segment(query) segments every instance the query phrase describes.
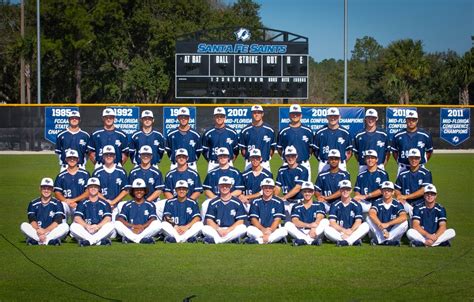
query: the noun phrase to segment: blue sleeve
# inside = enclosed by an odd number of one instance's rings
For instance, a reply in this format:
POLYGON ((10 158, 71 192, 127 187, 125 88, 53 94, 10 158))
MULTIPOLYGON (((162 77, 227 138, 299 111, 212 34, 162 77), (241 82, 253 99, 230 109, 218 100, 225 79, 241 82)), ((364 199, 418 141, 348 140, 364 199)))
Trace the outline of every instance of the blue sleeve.
POLYGON ((247 132, 243 133, 241 131, 239 138, 239 143, 240 149, 245 150, 247 150, 247 144, 246 142, 247 132))
POLYGON ((291 218, 295 217, 301 220, 302 220, 302 218, 299 211, 298 210, 296 206, 293 206, 292 209, 291 214, 291 218))
POLYGON ((277 175, 276 184, 277 185, 281 187, 282 187, 284 180, 282 175, 283 175, 282 173, 278 173, 277 175))
POLYGON ((349 172, 345 172, 347 173, 344 173, 344 179, 346 180, 350 180, 350 176, 349 172))
POLYGON ((56 213, 55 218, 57 214, 58 215, 61 216, 62 219, 65 219, 66 217, 64 207, 61 201, 57 200, 56 213))
POLYGON ((441 211, 438 214, 438 224, 441 221, 447 221, 447 215, 446 211, 444 207, 441 207, 441 211))
POLYGON ((236 220, 243 220, 247 219, 247 214, 244 207, 242 203, 239 202, 239 204, 237 208, 236 215, 236 220))
POLYGON ((59 134, 56 138, 55 153, 59 155, 60 154, 61 154, 63 149, 62 145, 62 141, 59 136, 59 134))
POLYGON ((415 206, 413 209, 412 218, 411 216, 412 220, 416 220, 421 221, 421 215, 420 210, 418 206, 415 206))
POLYGON ((127 135, 124 136, 120 135, 121 138, 120 139, 122 145, 121 145, 122 147, 121 152, 124 153, 128 154, 129 146, 127 135))
POLYGON ((429 184, 432 184, 433 183, 432 179, 432 175, 430 171, 427 171, 426 175, 423 178, 423 186, 425 186, 429 184))
POLYGON ((322 179, 319 174, 318 174, 315 185, 315 190, 319 192, 323 192, 322 191, 323 184, 322 179))
POLYGON ((197 136, 195 149, 196 155, 196 161, 198 160, 203 152, 202 140, 201 139, 199 136, 197 136))
POLYGON ((158 153, 160 156, 160 158, 163 158, 163 155, 165 151, 166 146, 166 142, 164 137, 160 132, 159 139, 158 153))
POLYGON ((317 211, 317 213, 321 214, 325 216, 326 216, 326 210, 324 204, 320 203, 319 208, 317 211))
POLYGON ((155 178, 155 189, 159 190, 163 190, 164 189, 163 178, 161 172, 158 170, 159 173, 158 174, 155 178))
POLYGON ((240 172, 236 175, 235 180, 234 187, 237 189, 242 190, 246 189, 245 188, 242 177, 242 174, 240 172))
POLYGON ((233 150, 233 154, 236 156, 238 156, 239 152, 239 146, 238 144, 239 140, 239 136, 236 132, 234 135, 233 133, 234 138, 233 147, 232 146, 233 150))
POLYGON ((357 202, 355 208, 354 215, 355 213, 355 219, 359 219, 363 221, 362 208, 360 204, 360 203, 357 202))
POLYGON ((104 216, 107 216, 112 217, 112 210, 110 204, 107 202, 105 202, 105 211, 104 216))
POLYGON ((169 177, 165 177, 164 192, 168 192, 172 193, 173 192, 173 188, 172 177, 168 176, 169 177))
POLYGON ((380 187, 382 183, 386 181, 389 181, 389 177, 388 173, 384 173, 386 174, 382 174, 381 178, 380 187))
POLYGON ((426 151, 429 152, 433 151, 432 135, 428 133, 426 133, 430 136, 427 139, 427 141, 425 147, 426 151))
POLYGON ((28 218, 30 222, 33 221, 37 221, 36 212, 33 206, 33 202, 30 202, 28 206, 27 213, 28 218))
POLYGON ((319 151, 320 153, 319 142, 319 137, 317 133, 318 132, 316 132, 313 137, 313 151, 316 158, 319 158, 320 156, 319 151))
POLYGON ((209 204, 205 217, 205 218, 209 218, 215 221, 216 220, 217 212, 216 206, 214 205, 209 204))
POLYGON ((152 219, 150 218, 154 218, 158 219, 158 218, 155 205, 153 204, 155 203, 149 203, 149 207, 150 209, 148 217, 148 220, 152 219))
POLYGON ((284 203, 282 202, 281 201, 276 210, 276 214, 275 212, 274 217, 279 217, 283 219, 281 220, 285 220, 286 216, 285 214, 284 203))
POLYGON ((283 143, 284 145, 283 137, 281 133, 281 130, 278 134, 277 139, 277 148, 283 155, 283 143))
POLYGON ((203 184, 203 188, 208 190, 212 190, 212 186, 210 182, 211 180, 211 174, 207 174, 203 184))
POLYGON ((207 162, 208 160, 209 162, 210 153, 211 151, 208 145, 208 139, 206 135, 206 133, 204 133, 204 135, 202 137, 202 141, 203 155, 207 162))
POLYGON ((195 181, 194 185, 195 191, 197 191, 201 193, 203 192, 203 188, 199 175, 197 175, 195 179, 195 181))
POLYGON ((135 159, 136 155, 138 152, 136 145, 135 141, 132 136, 130 139, 129 146, 129 156, 131 160, 131 162, 135 164, 137 163, 135 159))
POLYGON ((362 186, 360 182, 361 182, 361 176, 359 175, 356 180, 356 182, 354 188, 354 192, 358 192, 361 193, 361 186, 362 186))
POLYGON ((63 185, 62 178, 58 175, 55 180, 54 185, 54 192, 61 192, 62 194, 63 190, 63 185))
POLYGON ((96 137, 93 135, 92 135, 88 143, 88 147, 87 145, 88 150, 95 152, 96 152, 96 137))
POLYGON ((130 214, 129 207, 126 206, 126 203, 122 208, 121 213, 120 211, 119 217, 123 218, 124 220, 128 222, 129 220, 128 218, 130 214))
POLYGON ((166 201, 165 206, 163 212, 163 217, 168 216, 166 217, 170 217, 172 214, 172 208, 169 201, 166 201))
POLYGON ((397 190, 401 191, 402 185, 402 183, 400 175, 399 175, 396 180, 395 185, 394 185, 397 190))
POLYGON ((74 215, 75 217, 78 216, 84 219, 85 211, 84 203, 83 202, 79 202, 77 205, 77 206, 75 210, 74 215))
POLYGON ((170 145, 171 147, 171 138, 168 134, 165 139, 166 140, 165 147, 166 152, 168 156, 168 158, 171 158, 172 154, 172 151, 170 145))
POLYGON ((128 190, 130 187, 128 180, 128 178, 126 174, 122 174, 121 179, 122 181, 121 190, 128 190))
POLYGON ((335 205, 336 204, 332 204, 330 207, 329 214, 329 219, 332 219, 337 220, 337 209, 335 205))
POLYGON ((301 178, 296 181, 296 183, 301 185, 304 181, 310 181, 308 171, 305 167, 303 170, 302 168, 301 178))
POLYGON ((191 207, 192 211, 192 218, 197 217, 201 218, 201 216, 198 204, 196 203, 198 202, 193 202, 191 207))
POLYGON ((398 215, 403 212, 406 212, 403 205, 400 203, 399 203, 397 207, 397 213, 398 215))
POLYGON ((261 217, 259 215, 258 207, 255 202, 252 202, 251 207, 250 205, 249 216, 250 218, 255 217, 253 218, 257 218, 261 217))

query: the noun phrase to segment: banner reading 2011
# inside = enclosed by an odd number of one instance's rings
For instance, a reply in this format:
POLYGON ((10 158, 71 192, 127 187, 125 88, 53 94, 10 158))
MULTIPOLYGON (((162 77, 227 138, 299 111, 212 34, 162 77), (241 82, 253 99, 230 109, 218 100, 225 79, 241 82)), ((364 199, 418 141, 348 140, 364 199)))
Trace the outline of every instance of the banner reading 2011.
POLYGON ((447 142, 454 146, 459 145, 465 141, 470 137, 470 108, 440 108, 440 137, 447 142))

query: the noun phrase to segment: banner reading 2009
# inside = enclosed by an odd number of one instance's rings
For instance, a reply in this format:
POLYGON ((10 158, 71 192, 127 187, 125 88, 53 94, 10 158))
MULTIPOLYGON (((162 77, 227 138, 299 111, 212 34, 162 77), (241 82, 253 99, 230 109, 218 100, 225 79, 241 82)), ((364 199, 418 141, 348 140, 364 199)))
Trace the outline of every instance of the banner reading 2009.
POLYGON ((467 140, 470 136, 470 108, 440 108, 440 137, 452 145, 456 146, 462 143, 467 140))

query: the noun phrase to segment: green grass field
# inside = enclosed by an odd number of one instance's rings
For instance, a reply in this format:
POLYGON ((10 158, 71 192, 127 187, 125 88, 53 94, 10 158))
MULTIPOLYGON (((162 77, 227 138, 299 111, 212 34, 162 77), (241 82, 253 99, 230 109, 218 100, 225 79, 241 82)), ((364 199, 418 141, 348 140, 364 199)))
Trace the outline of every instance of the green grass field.
MULTIPOLYGON (((83 289, 78 289, 58 280, 30 261, 17 249, 0 236, 0 301, 91 300, 108 300, 138 301, 151 300, 180 301, 191 295, 197 296, 191 301, 284 301, 386 301, 391 300, 474 301, 473 204, 473 182, 474 156, 470 154, 435 154, 427 167, 433 172, 434 181, 439 191, 438 201, 447 208, 449 225, 458 232, 451 248, 409 248, 406 244, 399 248, 363 246, 359 247, 337 248, 331 243, 320 247, 308 246, 295 248, 290 245, 257 246, 253 245, 216 245, 190 244, 174 245, 159 243, 149 246, 115 243, 110 247, 81 248, 69 240, 60 247, 38 246, 26 246, 19 228, 20 223, 26 220, 26 208, 29 201, 37 196, 39 180, 44 176, 55 177, 58 171, 56 157, 49 155, 0 155, 0 233, 20 249, 28 257, 56 276, 83 289)), ((355 182, 356 163, 352 159, 348 167, 355 182)), ((395 174, 393 159, 387 168, 392 180, 395 174)), ((204 178, 205 164, 201 161, 199 167, 200 175, 204 178)), ((275 158, 272 163, 274 173, 281 162, 275 158)), ((162 165, 166 173, 169 163, 165 161, 162 165)), ((242 168, 241 159, 235 166, 242 168)))

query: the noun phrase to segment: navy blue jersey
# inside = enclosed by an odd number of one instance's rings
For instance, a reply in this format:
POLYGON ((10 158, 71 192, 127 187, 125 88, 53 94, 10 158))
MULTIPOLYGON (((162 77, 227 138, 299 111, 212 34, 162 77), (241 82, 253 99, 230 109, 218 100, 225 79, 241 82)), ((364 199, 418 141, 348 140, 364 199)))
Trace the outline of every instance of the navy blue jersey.
POLYGON ((250 124, 243 129, 240 134, 240 139, 239 144, 240 148, 246 150, 245 159, 249 159, 250 152, 254 149, 260 149, 262 157, 262 161, 266 161, 270 160, 270 156, 271 150, 274 150, 276 145, 275 138, 275 134, 273 129, 266 123, 264 123, 260 126, 255 126, 250 124))
POLYGON ((254 218, 258 219, 261 225, 266 228, 271 226, 275 219, 278 218, 285 219, 285 212, 284 205, 283 201, 276 197, 272 197, 270 200, 266 201, 262 198, 259 198, 252 201, 249 213, 249 219, 254 218))
MULTIPOLYGON (((387 209, 385 204, 382 198, 378 198, 373 204, 371 208, 372 209, 373 209, 377 212, 377 216, 381 223, 386 223, 399 217, 402 212, 406 212, 403 205, 396 200, 394 198, 387 209)), ((391 226, 386 230, 390 231, 393 226, 391 226)))
POLYGON ((175 156, 175 151, 181 148, 186 149, 188 153, 188 162, 196 162, 199 158, 203 150, 202 146, 201 137, 195 130, 191 129, 185 132, 181 131, 177 128, 169 133, 166 138, 166 151, 172 163, 174 164, 176 163, 175 156))
POLYGON ((183 225, 187 225, 192 219, 196 217, 200 217, 200 213, 199 208, 197 202, 187 198, 184 202, 180 202, 175 198, 167 201, 164 208, 163 217, 169 217, 173 223, 173 224, 181 226, 183 225))
POLYGON ((66 158, 65 154, 67 149, 72 149, 77 151, 79 156, 78 160, 78 164, 82 165, 86 163, 87 147, 90 139, 90 135, 86 132, 82 130, 74 133, 67 129, 57 134, 56 142, 55 153, 60 155, 60 165, 66 164, 65 158, 66 158))
POLYGON ((101 188, 101 192, 107 200, 111 200, 115 199, 122 191, 129 188, 128 179, 126 172, 122 167, 117 165, 109 171, 104 165, 94 170, 92 176, 96 177, 100 180, 101 188))
POLYGON ((54 222, 60 222, 65 219, 65 215, 63 206, 61 202, 53 198, 46 204, 41 203, 41 198, 37 198, 29 203, 27 211, 28 218, 30 222, 36 221, 38 225, 42 228, 46 228, 54 222))
POLYGON ((204 134, 202 138, 203 156, 209 161, 217 161, 217 157, 216 153, 218 149, 222 147, 228 149, 230 156, 230 160, 234 159, 232 155, 237 155, 239 150, 238 145, 238 134, 231 128, 227 126, 223 128, 217 128, 213 127, 207 130, 204 134))
POLYGON ((122 208, 121 212, 119 216, 128 222, 132 224, 144 224, 151 219, 157 219, 156 208, 154 204, 150 202, 144 202, 140 204, 137 203, 133 200, 126 203, 122 208))
POLYGON ((326 214, 325 207, 323 203, 317 201, 313 201, 310 207, 308 208, 305 207, 304 204, 300 204, 296 205, 292 208, 291 215, 292 219, 294 217, 298 218, 301 222, 306 223, 312 223, 316 221, 318 213, 324 216, 326 216, 326 214))
POLYGON ((335 220, 337 224, 341 226, 346 229, 351 228, 357 219, 363 220, 362 211, 362 207, 358 202, 351 200, 348 205, 344 205, 342 201, 339 201, 331 205, 329 213, 329 220, 335 220))
MULTIPOLYGON (((340 181, 345 180, 350 180, 350 174, 346 171, 340 170, 335 173, 331 173, 330 171, 322 172, 318 174, 315 185, 315 189, 320 192, 324 196, 329 196, 339 191, 339 185, 340 181)), ((335 199, 327 202, 332 202, 336 200, 335 199)))
POLYGON ((95 158, 96 162, 103 164, 103 155, 102 150, 104 146, 110 145, 114 146, 116 156, 115 163, 120 163, 122 159, 122 153, 127 153, 129 149, 127 135, 122 131, 116 128, 116 129, 109 131, 110 130, 100 129, 93 133, 88 145, 88 150, 94 152, 95 152, 95 158))
POLYGON ((88 172, 82 169, 78 169, 78 170, 73 176, 66 170, 62 172, 56 177, 54 185, 54 192, 60 192, 66 198, 75 198, 83 193, 88 180, 90 176, 88 172))
POLYGON ((377 164, 383 164, 385 160, 386 154, 390 149, 388 136, 384 130, 380 129, 376 129, 374 132, 370 132, 363 130, 357 133, 354 139, 353 144, 353 151, 357 156, 359 165, 366 165, 365 158, 364 158, 366 150, 376 150, 378 158, 377 164))
POLYGON ((134 132, 131 137, 129 147, 130 158, 132 162, 137 165, 141 164, 141 160, 138 153, 141 147, 146 145, 151 147, 152 151, 152 155, 151 164, 155 165, 161 162, 165 149, 165 140, 162 134, 158 131, 153 129, 150 133, 145 133, 141 130, 134 132))
POLYGON ((229 167, 228 169, 224 169, 218 168, 211 170, 207 175, 203 184, 203 188, 206 190, 211 190, 215 195, 219 195, 218 181, 220 177, 226 176, 235 180, 232 186, 231 191, 238 190, 243 190, 245 189, 241 173, 237 169, 233 167, 229 167))
POLYGON ((440 222, 447 222, 447 216, 445 208, 436 202, 434 207, 430 209, 426 207, 425 203, 421 203, 413 207, 413 213, 412 220, 417 220, 420 222, 420 226, 426 231, 431 234, 434 234, 438 230, 440 222))
POLYGON ((399 131, 393 138, 391 146, 391 150, 398 153, 398 163, 409 165, 408 156, 409 149, 416 148, 420 150, 421 156, 421 160, 420 164, 423 164, 427 162, 427 157, 426 152, 430 152, 433 151, 432 137, 429 133, 419 128, 416 132, 408 132, 404 130, 399 131))
POLYGON ((148 169, 143 169, 140 165, 131 170, 129 177, 129 184, 132 184, 135 179, 142 179, 146 182, 147 186, 148 192, 145 197, 146 198, 151 195, 154 191, 159 190, 163 191, 164 187, 162 174, 159 170, 152 166, 148 169))
POLYGON ((189 168, 184 171, 178 171, 176 168, 168 172, 165 178, 165 183, 164 192, 169 192, 176 196, 175 188, 176 184, 179 180, 185 180, 188 184, 188 190, 187 197, 190 197, 195 191, 203 193, 203 187, 200 178, 198 174, 195 170, 189 168))
POLYGON ((277 147, 280 151, 283 157, 285 148, 292 145, 294 146, 298 154, 297 161, 300 162, 309 160, 311 154, 312 142, 313 133, 311 129, 303 125, 299 127, 291 127, 289 126, 281 130, 278 135, 277 147))
MULTIPOLYGON (((292 190, 296 185, 302 185, 303 182, 308 180, 308 170, 303 166, 299 164, 296 168, 290 169, 287 165, 280 167, 277 175, 276 184, 281 188, 283 193, 285 194, 292 190)), ((292 200, 304 198, 301 191, 294 196, 295 197, 289 198, 292 200)))
POLYGON ((210 201, 205 217, 208 219, 212 219, 219 227, 229 227, 239 220, 245 220, 247 217, 247 215, 243 205, 236 197, 232 197, 229 201, 225 202, 220 199, 220 197, 216 197, 210 201))
POLYGON ((100 199, 95 202, 91 201, 87 199, 78 204, 74 213, 74 216, 78 216, 82 218, 88 225, 98 224, 106 217, 112 217, 111 211, 112 213, 111 208, 109 204, 105 201, 100 199))
POLYGON ((341 157, 340 159, 342 162, 346 160, 346 151, 351 150, 352 148, 352 141, 350 133, 345 128, 341 126, 337 129, 333 130, 327 127, 329 126, 324 126, 315 133, 313 145, 316 158, 320 161, 326 162, 328 159, 328 154, 330 150, 335 149, 339 150, 341 157))
MULTIPOLYGON (((403 195, 407 195, 415 192, 429 184, 433 183, 432 180, 432 175, 430 171, 422 167, 421 167, 415 172, 410 171, 412 170, 407 170, 401 173, 398 177, 395 184, 395 188, 400 191, 403 195)), ((407 201, 412 205, 424 200, 422 195, 421 197, 414 199, 408 199, 407 201)))
MULTIPOLYGON (((358 192, 363 195, 365 195, 378 189, 380 189, 381 183, 389 180, 388 173, 381 169, 377 168, 375 172, 370 172, 366 170, 360 173, 357 177, 356 183, 354 188, 354 192, 358 192)), ((373 202, 378 198, 367 198, 366 201, 373 202)))
POLYGON ((245 189, 244 195, 251 195, 261 191, 261 187, 260 186, 263 179, 268 178, 272 178, 273 180, 273 174, 269 171, 263 168, 258 176, 255 176, 252 170, 252 168, 247 169, 242 175, 245 189))

